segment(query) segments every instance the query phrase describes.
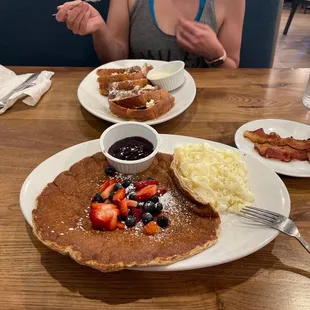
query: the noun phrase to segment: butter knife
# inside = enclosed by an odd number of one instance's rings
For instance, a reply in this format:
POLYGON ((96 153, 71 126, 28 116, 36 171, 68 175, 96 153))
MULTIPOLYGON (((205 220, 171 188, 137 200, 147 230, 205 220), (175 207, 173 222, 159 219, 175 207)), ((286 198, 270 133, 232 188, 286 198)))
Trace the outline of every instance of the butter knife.
POLYGON ((22 83, 11 91, 11 92, 6 95, 0 99, 0 109, 2 109, 5 105, 7 101, 14 93, 25 89, 31 85, 38 77, 41 74, 39 73, 34 73, 22 83))

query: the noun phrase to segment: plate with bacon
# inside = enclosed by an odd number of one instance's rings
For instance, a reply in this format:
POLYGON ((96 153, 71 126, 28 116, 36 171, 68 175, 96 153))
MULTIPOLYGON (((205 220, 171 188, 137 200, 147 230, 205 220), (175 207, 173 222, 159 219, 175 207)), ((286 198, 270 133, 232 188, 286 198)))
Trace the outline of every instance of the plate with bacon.
POLYGON ((245 124, 238 129, 235 135, 235 141, 236 145, 241 151, 254 156, 259 159, 275 171, 280 174, 297 177, 310 177, 310 126, 300 123, 286 120, 276 119, 267 119, 263 120, 256 120, 245 124))

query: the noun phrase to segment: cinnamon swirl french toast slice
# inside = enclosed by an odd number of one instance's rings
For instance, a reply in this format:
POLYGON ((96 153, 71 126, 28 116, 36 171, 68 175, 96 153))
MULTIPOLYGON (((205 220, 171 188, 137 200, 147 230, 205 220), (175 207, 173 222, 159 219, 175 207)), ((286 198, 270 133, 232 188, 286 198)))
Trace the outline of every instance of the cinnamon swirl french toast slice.
POLYGON ((107 96, 109 93, 109 88, 111 83, 118 82, 133 80, 136 80, 145 79, 147 74, 153 67, 149 65, 145 64, 143 67, 136 66, 128 68, 114 69, 98 69, 97 71, 99 87, 99 92, 103 95, 107 96))
POLYGON ((155 89, 151 90, 145 91, 137 95, 133 94, 130 96, 124 95, 124 98, 117 97, 117 98, 113 100, 109 100, 109 105, 111 113, 123 119, 128 120, 147 121, 158 117, 168 112, 174 106, 175 102, 175 98, 170 95, 168 91, 161 89, 155 89))

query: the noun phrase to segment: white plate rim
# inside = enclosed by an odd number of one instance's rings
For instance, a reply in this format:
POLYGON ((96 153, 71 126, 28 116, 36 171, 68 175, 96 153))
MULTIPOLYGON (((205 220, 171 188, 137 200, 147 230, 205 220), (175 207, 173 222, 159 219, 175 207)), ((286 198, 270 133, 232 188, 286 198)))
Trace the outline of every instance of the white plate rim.
MULTIPOLYGON (((274 240, 278 236, 279 232, 276 230, 270 230, 270 236, 260 243, 255 246, 252 250, 244 252, 239 255, 235 255, 233 258, 229 257, 218 262, 210 264, 204 264, 198 265, 194 267, 190 265, 179 268, 175 268, 174 265, 178 264, 178 262, 174 264, 166 266, 140 267, 136 268, 132 268, 133 270, 148 271, 172 271, 191 270, 203 268, 210 267, 234 261, 247 256, 259 250, 274 240)), ((30 226, 32 226, 29 220, 29 216, 26 211, 27 207, 23 207, 24 205, 24 197, 27 193, 27 187, 31 179, 41 167, 47 164, 54 158, 58 156, 61 156, 67 152, 76 150, 90 143, 98 143, 98 151, 100 151, 99 144, 99 139, 81 143, 70 147, 55 154, 50 157, 37 166, 28 176, 24 182, 21 189, 20 196, 20 202, 21 210, 26 220, 30 226)), ((213 146, 219 146, 222 148, 237 150, 236 148, 217 142, 187 136, 173 135, 161 134, 161 138, 170 140, 174 138, 189 138, 194 140, 194 143, 202 143, 206 142, 211 144, 213 146)), ((289 215, 291 207, 291 203, 289 194, 287 189, 284 183, 279 176, 275 173, 267 166, 260 162, 260 164, 264 165, 268 170, 274 174, 282 188, 286 196, 285 199, 287 206, 287 216, 289 215)), ((248 154, 243 155, 250 157, 256 161, 258 161, 254 157, 248 154)), ((31 214, 32 210, 30 210, 30 217, 32 217, 31 214)), ((55 179, 53 177, 51 181, 55 179)))
MULTIPOLYGON (((151 64, 156 64, 160 65, 168 62, 165 61, 155 60, 146 60, 140 59, 132 60, 128 59, 126 60, 120 60, 111 62, 100 66, 91 71, 81 82, 77 90, 77 94, 78 100, 82 107, 90 113, 95 116, 106 121, 113 123, 117 123, 126 122, 126 120, 120 119, 115 116, 115 117, 105 114, 98 113, 98 112, 87 105, 81 98, 81 94, 82 88, 85 82, 90 76, 95 74, 98 69, 109 67, 113 65, 118 66, 122 65, 122 63, 127 62, 132 62, 132 65, 136 64, 139 62, 147 62, 151 64)), ((155 125, 163 123, 168 121, 180 115, 188 109, 194 101, 197 93, 196 89, 196 85, 194 80, 190 73, 185 69, 185 79, 192 85, 188 86, 192 89, 191 99, 178 111, 169 116, 162 115, 159 118, 143 122, 144 123, 150 125, 155 125)), ((177 91, 179 90, 186 85, 182 85, 177 91)))
MULTIPOLYGON (((294 121, 281 119, 258 119, 256 120, 250 121, 244 124, 238 128, 235 134, 234 139, 236 145, 239 150, 243 152, 247 152, 247 151, 243 146, 241 140, 243 137, 243 132, 248 129, 249 126, 257 124, 260 124, 264 122, 274 122, 275 124, 284 123, 289 123, 293 125, 300 126, 310 127, 309 125, 302 123, 294 121)), ((283 175, 293 177, 305 178, 309 178, 310 176, 310 171, 309 169, 309 173, 305 173, 303 174, 299 173, 295 173, 291 169, 292 172, 274 167, 273 162, 274 161, 266 159, 255 153, 255 156, 252 153, 251 155, 257 158, 257 159, 261 161, 266 165, 267 165, 277 173, 283 175)), ((286 163, 288 168, 290 163, 286 163)), ((256 126, 260 126, 262 125, 258 125, 256 126)), ((309 163, 309 167, 310 169, 310 165, 309 163)))

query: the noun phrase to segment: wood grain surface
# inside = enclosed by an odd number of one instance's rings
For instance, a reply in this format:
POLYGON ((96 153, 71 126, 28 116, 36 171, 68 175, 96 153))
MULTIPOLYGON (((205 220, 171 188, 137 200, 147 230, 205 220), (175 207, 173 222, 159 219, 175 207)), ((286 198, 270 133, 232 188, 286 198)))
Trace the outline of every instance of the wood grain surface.
MULTIPOLYGON (((67 68, 48 68, 56 72, 51 89, 44 96, 36 107, 32 108, 19 102, 0 117, 0 303, 0 309, 127 309, 278 309, 284 310, 299 309, 310 309, 310 256, 294 239, 281 235, 261 250, 245 258, 220 266, 192 271, 164 273, 127 271, 105 274, 79 265, 70 259, 48 249, 33 236, 31 228, 24 219, 19 207, 19 192, 26 177, 38 164, 59 151, 79 143, 97 138, 110 124, 91 115, 80 106, 76 94, 78 85, 91 69, 67 68)), ((174 120, 154 127, 161 133, 177 134, 209 139, 232 145, 235 131, 243 124, 251 120, 263 118, 281 118, 310 124, 310 110, 302 106, 301 99, 310 73, 310 69, 250 70, 195 70, 190 71, 197 84, 197 97, 189 109, 174 120)), ((292 203, 291 217, 297 224, 306 240, 310 241, 310 180, 286 177, 281 177, 288 188, 292 203)), ((13 67, 14 72, 22 73, 39 71, 43 68, 29 68, 13 67)))

